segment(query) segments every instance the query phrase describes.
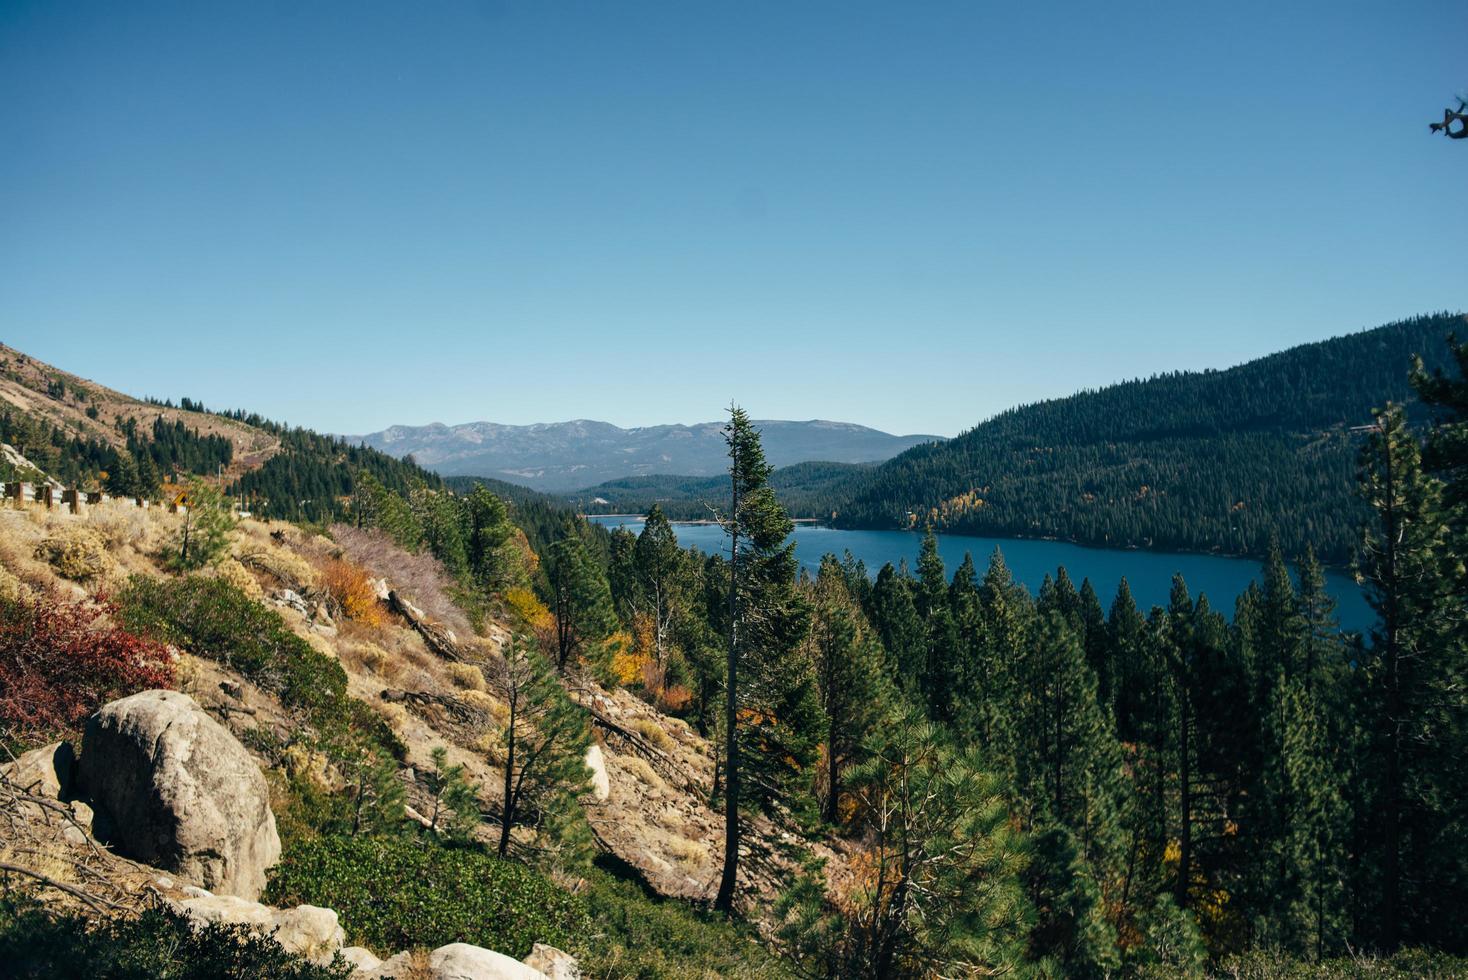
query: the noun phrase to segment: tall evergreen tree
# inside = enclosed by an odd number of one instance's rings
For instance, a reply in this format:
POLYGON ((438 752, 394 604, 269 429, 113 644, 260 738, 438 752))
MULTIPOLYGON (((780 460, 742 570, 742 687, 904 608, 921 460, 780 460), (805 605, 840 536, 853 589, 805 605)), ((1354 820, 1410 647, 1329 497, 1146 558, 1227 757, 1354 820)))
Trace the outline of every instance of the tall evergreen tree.
POLYGON ((826 775, 823 814, 828 823, 837 824, 841 818, 841 805, 846 767, 859 759, 862 747, 890 699, 886 689, 880 644, 847 588, 847 580, 839 563, 832 554, 823 557, 817 577, 812 585, 810 642, 825 723, 824 747, 826 775))
POLYGON ((647 516, 635 547, 635 563, 639 590, 644 599, 644 606, 651 621, 655 663, 660 672, 665 668, 669 641, 675 617, 681 608, 684 590, 683 555, 671 526, 660 507, 654 504, 647 516))
POLYGON ((587 789, 591 775, 583 760, 591 737, 586 713, 571 701, 548 662, 523 639, 515 638, 506 649, 503 667, 495 683, 507 709, 498 737, 504 751, 501 824, 497 851, 502 858, 508 854, 512 828, 533 816, 543 828, 555 830, 550 840, 575 841, 569 829, 582 819, 575 798, 587 789))
POLYGON ((556 619, 556 666, 563 671, 573 665, 595 645, 607 637, 613 629, 614 621, 610 591, 602 567, 594 560, 578 527, 569 524, 563 536, 550 547, 545 566, 547 578, 550 584, 553 611, 556 619))
POLYGON ((797 654, 808 625, 808 611, 795 588, 797 566, 790 534, 794 527, 767 483, 772 469, 765 459, 758 432, 743 409, 733 405, 725 433, 730 459, 731 503, 723 523, 730 540, 727 592, 724 751, 725 859, 714 907, 726 913, 732 912, 739 862, 740 808, 747 802, 769 805, 779 798, 813 760, 819 713, 813 674, 808 659, 797 654))
POLYGON ((1146 620, 1136 606, 1127 579, 1122 577, 1108 617, 1108 668, 1102 673, 1112 679, 1112 692, 1114 696, 1114 712, 1119 735, 1123 741, 1133 741, 1137 736, 1145 680, 1144 671, 1146 652, 1146 620))
MULTIPOLYGON (((1398 406, 1378 412, 1377 423, 1362 458, 1362 489, 1376 516, 1364 542, 1359 569, 1370 602, 1380 618, 1366 657, 1365 711, 1374 766, 1380 847, 1380 943, 1391 949, 1407 938, 1424 938, 1431 929, 1434 941, 1443 942, 1442 911, 1468 904, 1468 860, 1463 842, 1462 764, 1465 667, 1458 600, 1452 593, 1460 559, 1447 546, 1451 535, 1442 511, 1442 485, 1423 471, 1419 449, 1398 406)), ((1450 941, 1463 943, 1464 929, 1459 925, 1450 941)))
POLYGON ((870 605, 871 617, 887 655, 888 673, 900 688, 914 695, 918 690, 926 660, 926 639, 924 625, 917 612, 910 581, 899 573, 890 562, 880 569, 873 587, 870 605))

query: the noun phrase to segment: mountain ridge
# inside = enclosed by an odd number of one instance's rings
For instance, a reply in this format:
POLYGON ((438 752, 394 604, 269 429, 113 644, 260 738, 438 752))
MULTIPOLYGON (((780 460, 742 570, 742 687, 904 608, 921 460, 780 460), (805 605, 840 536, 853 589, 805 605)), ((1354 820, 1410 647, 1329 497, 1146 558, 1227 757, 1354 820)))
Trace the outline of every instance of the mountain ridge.
MULTIPOLYGON (((412 455, 417 463, 446 476, 486 476, 549 492, 567 492, 617 479, 673 472, 706 477, 723 471, 726 464, 722 422, 674 423, 626 428, 589 418, 564 421, 515 425, 482 421, 452 425, 436 422, 420 426, 396 425, 369 434, 344 436, 347 440, 400 457, 412 455)), ((757 421, 765 439, 766 453, 773 465, 786 466, 803 462, 878 463, 914 446, 943 439, 929 434, 895 435, 855 423, 822 419, 757 421)))

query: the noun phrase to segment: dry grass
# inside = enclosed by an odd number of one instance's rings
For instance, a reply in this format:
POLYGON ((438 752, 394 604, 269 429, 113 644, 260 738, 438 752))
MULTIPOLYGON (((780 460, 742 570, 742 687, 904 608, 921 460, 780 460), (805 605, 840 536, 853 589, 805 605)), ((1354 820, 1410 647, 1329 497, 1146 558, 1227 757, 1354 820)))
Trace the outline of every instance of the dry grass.
POLYGON ((203 673, 198 662, 191 654, 180 654, 175 661, 174 683, 177 690, 192 696, 200 694, 203 681, 203 673))
POLYGON ((278 544, 269 536, 273 525, 255 521, 242 521, 238 526, 234 557, 246 567, 269 575, 285 587, 298 591, 315 586, 318 577, 313 565, 294 551, 278 544))
POLYGON ((333 660, 339 659, 336 647, 324 636, 319 633, 307 630, 303 635, 307 643, 317 652, 333 660))
POLYGON ((450 663, 448 667, 449 673, 455 686, 470 691, 482 692, 486 690, 486 683, 480 668, 472 664, 462 663, 450 663))
POLYGON ((19 602, 31 598, 34 594, 33 590, 18 577, 4 567, 0 565, 0 602, 19 602))
POLYGON ((666 783, 662 778, 646 761, 638 756, 617 756, 616 761, 617 767, 631 774, 642 784, 660 790, 666 789, 666 783))
POLYGON ((338 652, 344 664, 350 667, 360 667, 380 677, 391 680, 399 673, 389 653, 376 643, 358 640, 350 640, 338 644, 338 652))
POLYGON ((235 558, 227 557, 212 568, 213 576, 227 581, 251 598, 258 600, 264 598, 264 592, 257 578, 235 558))
POLYGON ((671 752, 674 747, 673 741, 664 729, 661 724, 652 719, 639 717, 632 719, 628 722, 628 727, 635 731, 655 747, 665 752, 671 752))
POLYGON ((701 842, 675 836, 668 839, 666 843, 666 852, 673 860, 678 865, 686 870, 692 870, 698 868, 706 862, 709 855, 707 847, 701 842))
POLYGON ((343 524, 336 524, 331 527, 332 537, 344 556, 365 569, 374 577, 385 578, 391 587, 406 597, 432 620, 451 629, 461 638, 475 634, 466 615, 451 599, 456 583, 432 555, 411 553, 401 548, 379 531, 362 529, 343 524))
POLYGON ((34 556, 46 562, 63 578, 87 584, 99 583, 118 574, 117 563, 108 552, 106 540, 93 528, 81 524, 68 527, 60 527, 40 541, 35 548, 34 556))

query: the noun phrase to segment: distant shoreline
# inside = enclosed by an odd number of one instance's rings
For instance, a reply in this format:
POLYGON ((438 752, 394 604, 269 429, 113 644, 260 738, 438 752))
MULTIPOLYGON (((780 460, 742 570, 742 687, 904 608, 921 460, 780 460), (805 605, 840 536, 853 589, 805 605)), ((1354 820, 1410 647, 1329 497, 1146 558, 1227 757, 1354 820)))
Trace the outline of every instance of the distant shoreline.
MULTIPOLYGON (((621 518, 645 522, 646 514, 640 513, 590 514, 581 513, 577 517, 589 520, 595 518, 621 518)), ((691 525, 716 525, 721 522, 711 519, 692 519, 688 520, 670 520, 669 524, 674 526, 691 525)), ((819 525, 823 523, 820 518, 791 518, 794 524, 819 525)))

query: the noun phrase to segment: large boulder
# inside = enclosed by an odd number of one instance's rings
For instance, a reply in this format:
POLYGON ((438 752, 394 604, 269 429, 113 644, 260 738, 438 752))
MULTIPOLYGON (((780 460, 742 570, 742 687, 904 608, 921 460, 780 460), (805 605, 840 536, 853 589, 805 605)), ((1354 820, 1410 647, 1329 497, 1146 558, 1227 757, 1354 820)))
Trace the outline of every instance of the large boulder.
POLYGON ((87 721, 78 776, 80 788, 88 795, 96 812, 95 832, 122 854, 177 873, 214 892, 255 901, 266 884, 265 872, 279 860, 280 844, 263 774, 240 743, 184 693, 155 689, 109 703, 87 721))
POLYGON ((429 957, 429 974, 432 980, 547 980, 545 974, 506 955, 479 947, 463 943, 454 943, 433 950, 429 957))

